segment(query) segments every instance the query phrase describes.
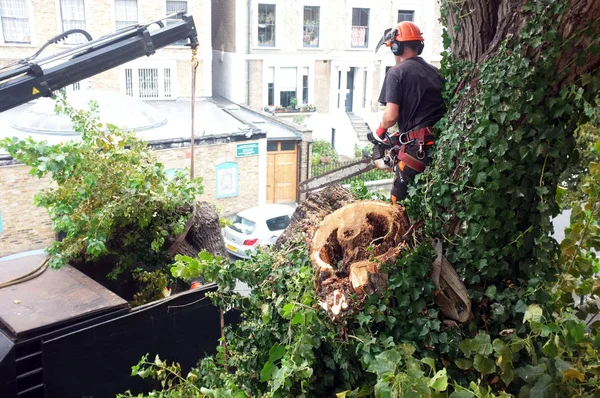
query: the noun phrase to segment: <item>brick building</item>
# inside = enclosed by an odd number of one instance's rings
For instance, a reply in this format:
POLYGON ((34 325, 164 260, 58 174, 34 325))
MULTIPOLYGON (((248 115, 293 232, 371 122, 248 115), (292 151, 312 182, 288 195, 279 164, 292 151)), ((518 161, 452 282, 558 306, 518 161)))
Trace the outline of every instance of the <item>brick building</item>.
MULTIPOLYGON (((76 28, 83 29, 96 38, 132 24, 148 22, 182 10, 194 15, 199 38, 197 97, 211 97, 212 91, 211 60, 212 56, 210 39, 211 25, 211 2, 206 0, 5 0, 0 0, 0 67, 31 55, 51 38, 67 30, 76 28)), ((191 97, 191 50, 182 43, 176 43, 158 51, 149 58, 142 58, 74 84, 67 89, 75 90, 98 89, 119 91, 125 94, 146 100, 161 100, 191 97)), ((64 42, 48 47, 41 55, 57 52, 86 40, 82 35, 72 35, 64 42)))
MULTIPOLYGON (((310 104, 316 106, 316 112, 304 114, 302 123, 313 131, 314 138, 331 140, 340 154, 351 155, 360 138, 358 130, 366 123, 375 127, 378 123, 378 97, 385 73, 395 60, 389 50, 383 47, 376 55, 374 50, 385 29, 402 20, 414 21, 422 30, 425 40, 424 59, 434 64, 439 64, 442 48, 439 4, 434 0, 417 1, 413 0, 374 1, 364 0, 332 0, 327 2, 304 0, 212 0, 213 90, 215 94, 259 110, 267 106, 288 107, 294 98, 298 104, 310 104)), ((295 116, 280 114, 291 120, 295 116)))

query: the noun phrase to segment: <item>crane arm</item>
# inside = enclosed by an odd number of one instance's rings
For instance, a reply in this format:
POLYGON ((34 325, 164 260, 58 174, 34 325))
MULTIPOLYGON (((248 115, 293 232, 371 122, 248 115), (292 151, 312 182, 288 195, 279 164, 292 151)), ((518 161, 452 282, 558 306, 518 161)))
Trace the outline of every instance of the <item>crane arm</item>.
POLYGON ((0 112, 10 109, 42 96, 50 96, 52 92, 143 56, 151 56, 156 50, 181 40, 189 39, 188 45, 194 49, 198 47, 198 39, 193 17, 179 12, 163 19, 177 17, 178 20, 165 26, 161 19, 144 24, 130 26, 94 40, 84 31, 79 30, 69 31, 57 36, 49 41, 35 54, 16 63, 0 69, 0 112), (58 42, 75 33, 84 34, 90 41, 42 59, 37 59, 43 50, 50 44, 58 42), (147 30, 154 24, 158 25, 159 29, 147 30))

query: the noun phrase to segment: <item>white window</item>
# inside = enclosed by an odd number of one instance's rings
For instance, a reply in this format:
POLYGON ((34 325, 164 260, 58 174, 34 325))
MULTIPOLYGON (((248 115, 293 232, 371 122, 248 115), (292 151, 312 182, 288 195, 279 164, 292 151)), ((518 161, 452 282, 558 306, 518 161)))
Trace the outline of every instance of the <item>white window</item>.
POLYGON ((367 8, 352 8, 352 23, 351 42, 351 46, 355 48, 360 47, 364 48, 368 47, 369 31, 369 16, 370 10, 367 8))
POLYGON ((88 81, 86 80, 81 80, 81 81, 74 83, 70 85, 65 88, 67 92, 78 91, 87 90, 88 86, 88 81))
POLYGON ((124 81, 123 88, 126 95, 146 100, 157 100, 174 98, 174 93, 172 76, 174 76, 174 68, 168 67, 143 67, 136 68, 132 67, 124 69, 124 81))
MULTIPOLYGON (((183 11, 188 12, 188 2, 185 0, 166 0, 166 14, 168 15, 179 12, 183 11)), ((184 45, 188 43, 188 39, 185 39, 174 42, 173 45, 184 45)), ((166 22, 167 25, 171 24, 177 21, 177 19, 167 19, 166 22)))
POLYGON ((137 0, 115 0, 115 13, 116 29, 121 29, 131 25, 137 24, 138 20, 138 7, 137 0))
POLYGON ((398 13, 398 22, 407 21, 414 22, 414 11, 406 10, 399 10, 398 13))
POLYGON ((258 46, 273 47, 275 46, 275 34, 276 12, 276 6, 272 4, 258 4, 258 46))
POLYGON ((297 84, 297 67, 280 67, 280 105, 284 107, 288 107, 294 105, 298 105, 297 84))
POLYGON ((27 0, 0 0, 0 22, 4 43, 31 43, 31 39, 29 21, 29 16, 27 6, 27 0))
MULTIPOLYGON (((62 33, 71 29, 81 29, 85 30, 86 26, 86 21, 84 0, 60 0, 60 13, 62 28, 62 33)), ((65 40, 65 44, 77 44, 85 42, 86 40, 84 36, 80 34, 74 34, 65 40)))

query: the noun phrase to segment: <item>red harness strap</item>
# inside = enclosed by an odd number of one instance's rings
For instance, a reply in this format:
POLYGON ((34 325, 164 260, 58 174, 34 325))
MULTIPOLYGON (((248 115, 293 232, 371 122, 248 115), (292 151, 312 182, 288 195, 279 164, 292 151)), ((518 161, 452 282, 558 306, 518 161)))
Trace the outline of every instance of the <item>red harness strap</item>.
MULTIPOLYGON (((430 127, 426 127, 420 129, 411 131, 404 134, 407 139, 408 143, 412 142, 416 140, 424 147, 430 146, 434 143, 433 138, 432 132, 430 127), (427 138, 427 141, 424 140, 427 138)), ((413 156, 406 152, 406 143, 400 146, 400 150, 398 154, 398 159, 409 167, 416 171, 420 173, 424 172, 426 165, 419 159, 413 156)))

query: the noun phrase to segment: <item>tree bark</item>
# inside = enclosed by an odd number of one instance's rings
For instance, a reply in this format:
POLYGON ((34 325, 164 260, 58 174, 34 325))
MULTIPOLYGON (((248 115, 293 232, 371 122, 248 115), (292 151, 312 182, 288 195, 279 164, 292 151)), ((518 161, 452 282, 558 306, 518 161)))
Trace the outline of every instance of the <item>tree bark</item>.
POLYGON ((171 244, 169 250, 172 256, 179 254, 192 257, 196 257, 200 251, 205 250, 216 256, 227 256, 223 237, 221 232, 221 228, 218 214, 214 205, 206 202, 197 202, 191 217, 182 235, 176 238, 171 244))

